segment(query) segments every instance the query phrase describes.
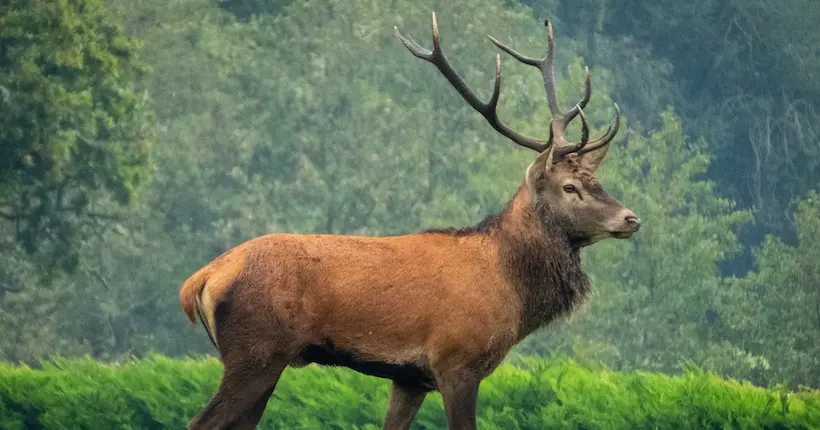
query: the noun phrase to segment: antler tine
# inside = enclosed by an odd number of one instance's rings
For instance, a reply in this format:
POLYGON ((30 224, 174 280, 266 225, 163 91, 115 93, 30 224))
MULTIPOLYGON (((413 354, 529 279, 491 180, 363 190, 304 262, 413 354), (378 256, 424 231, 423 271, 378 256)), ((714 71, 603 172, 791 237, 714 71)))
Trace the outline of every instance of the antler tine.
POLYGON ((594 140, 578 151, 579 155, 589 152, 609 144, 618 132, 620 125, 620 110, 618 104, 614 102, 615 116, 614 123, 609 126, 608 128, 600 138, 594 140))
POLYGON ((553 156, 553 163, 560 162, 565 155, 574 152, 578 152, 584 149, 589 140, 589 128, 586 116, 583 111, 580 105, 576 105, 574 109, 580 117, 582 125, 581 137, 581 141, 575 144, 568 144, 559 133, 557 137, 566 145, 555 145, 553 156))
POLYGON ((589 68, 585 66, 585 90, 582 99, 566 113, 561 113, 557 103, 553 63, 554 55, 554 36, 551 22, 547 19, 544 23, 548 38, 548 47, 546 55, 542 58, 538 59, 523 55, 502 43, 491 36, 487 36, 496 46, 522 63, 536 67, 541 71, 547 96, 547 100, 553 117, 550 123, 550 141, 559 140, 563 145, 556 145, 555 151, 557 156, 553 158, 556 162, 561 159, 563 155, 576 151, 581 154, 597 149, 607 144, 613 139, 619 128, 620 110, 615 104, 616 114, 614 126, 610 126, 603 136, 588 143, 589 130, 585 115, 583 111, 591 97, 591 80, 589 68), (568 143, 564 138, 564 133, 568 124, 579 114, 582 120, 582 141, 576 144, 568 143))
MULTIPOLYGON (((555 85, 555 80, 553 63, 554 55, 554 39, 552 26, 550 20, 545 20, 545 28, 547 29, 548 41, 548 49, 547 53, 543 58, 537 59, 523 55, 489 35, 486 36, 498 47, 522 63, 538 68, 541 72, 548 103, 553 119, 562 115, 565 125, 574 118, 578 113, 578 109, 574 107, 566 113, 561 113, 558 106, 555 85)), ((577 104, 582 109, 587 105, 591 95, 591 85, 589 71, 587 67, 586 72, 585 91, 584 96, 581 101, 577 104)))
POLYGON ((398 30, 397 26, 394 26, 394 32, 397 37, 413 55, 436 66, 449 82, 468 103, 487 120, 494 129, 512 141, 522 146, 541 152, 549 148, 551 140, 546 141, 522 135, 511 129, 498 118, 497 111, 497 106, 500 93, 501 71, 500 55, 496 55, 496 73, 493 93, 488 103, 483 103, 470 89, 449 63, 440 47, 439 32, 435 12, 432 12, 433 51, 425 49, 409 37, 404 37, 398 30))
POLYGON ((548 51, 545 60, 545 66, 541 69, 544 80, 545 89, 547 93, 549 106, 553 116, 557 116, 561 110, 558 107, 556 94, 554 70, 553 66, 554 52, 554 41, 553 30, 550 19, 546 19, 544 24, 547 29, 548 41, 548 51))

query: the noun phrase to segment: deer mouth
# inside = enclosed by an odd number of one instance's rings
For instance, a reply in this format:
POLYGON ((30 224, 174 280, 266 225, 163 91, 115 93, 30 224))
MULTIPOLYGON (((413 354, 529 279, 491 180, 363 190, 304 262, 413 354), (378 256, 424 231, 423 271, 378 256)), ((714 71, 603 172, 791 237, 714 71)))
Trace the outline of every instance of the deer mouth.
POLYGON ((609 233, 611 236, 617 239, 625 239, 630 238, 633 234, 639 230, 639 227, 635 227, 637 228, 627 230, 611 231, 609 233))
POLYGON ((620 239, 624 239, 629 238, 636 232, 640 229, 641 225, 640 219, 633 215, 626 216, 626 224, 625 228, 620 229, 609 232, 612 237, 620 239))

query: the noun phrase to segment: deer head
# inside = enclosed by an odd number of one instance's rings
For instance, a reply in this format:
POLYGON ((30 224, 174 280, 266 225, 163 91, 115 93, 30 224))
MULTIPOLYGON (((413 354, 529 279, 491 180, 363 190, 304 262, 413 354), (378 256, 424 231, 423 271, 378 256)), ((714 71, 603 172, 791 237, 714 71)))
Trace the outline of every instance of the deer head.
POLYGON ((619 105, 615 104, 615 120, 601 137, 590 141, 588 123, 583 110, 591 96, 590 69, 586 69, 585 91, 582 99, 567 112, 561 112, 557 102, 553 71, 554 41, 550 20, 545 21, 548 41, 547 55, 539 59, 524 56, 488 35, 495 45, 521 62, 540 69, 552 118, 549 122, 549 136, 547 141, 525 136, 511 129, 499 119, 497 111, 501 82, 501 56, 496 54, 496 71, 494 89, 489 101, 484 103, 473 93, 452 67, 441 49, 437 22, 434 11, 432 17, 433 51, 423 48, 411 38, 403 36, 394 26, 395 35, 414 56, 434 64, 467 103, 483 116, 496 131, 519 145, 540 153, 527 168, 524 181, 530 193, 530 203, 540 209, 546 209, 550 214, 550 220, 557 218, 561 220, 578 246, 587 246, 609 237, 623 239, 631 237, 640 227, 640 220, 634 213, 608 194, 594 175, 595 170, 599 167, 620 125, 619 105), (574 118, 581 118, 581 141, 574 143, 565 140, 565 132, 568 125, 574 118))

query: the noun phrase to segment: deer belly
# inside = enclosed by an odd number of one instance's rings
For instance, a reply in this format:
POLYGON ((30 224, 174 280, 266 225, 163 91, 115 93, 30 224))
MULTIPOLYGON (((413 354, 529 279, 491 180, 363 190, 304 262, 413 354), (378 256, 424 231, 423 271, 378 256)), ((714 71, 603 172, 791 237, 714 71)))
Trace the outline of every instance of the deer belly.
POLYGON ((362 354, 356 351, 339 348, 329 341, 325 341, 319 344, 310 345, 303 349, 300 360, 309 363, 315 363, 321 365, 346 367, 361 373, 371 376, 389 379, 406 386, 429 390, 436 390, 435 381, 429 369, 425 366, 416 362, 401 362, 397 363, 368 358, 364 358, 362 354))

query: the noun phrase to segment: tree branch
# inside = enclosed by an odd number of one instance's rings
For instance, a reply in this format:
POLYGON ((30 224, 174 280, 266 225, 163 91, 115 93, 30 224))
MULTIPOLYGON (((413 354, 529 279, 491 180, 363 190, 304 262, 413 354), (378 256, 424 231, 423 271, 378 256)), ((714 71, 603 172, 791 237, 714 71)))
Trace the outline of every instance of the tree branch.
POLYGON ((0 292, 4 293, 19 293, 23 291, 24 287, 17 285, 19 286, 12 286, 8 284, 4 283, 0 283, 0 292))

